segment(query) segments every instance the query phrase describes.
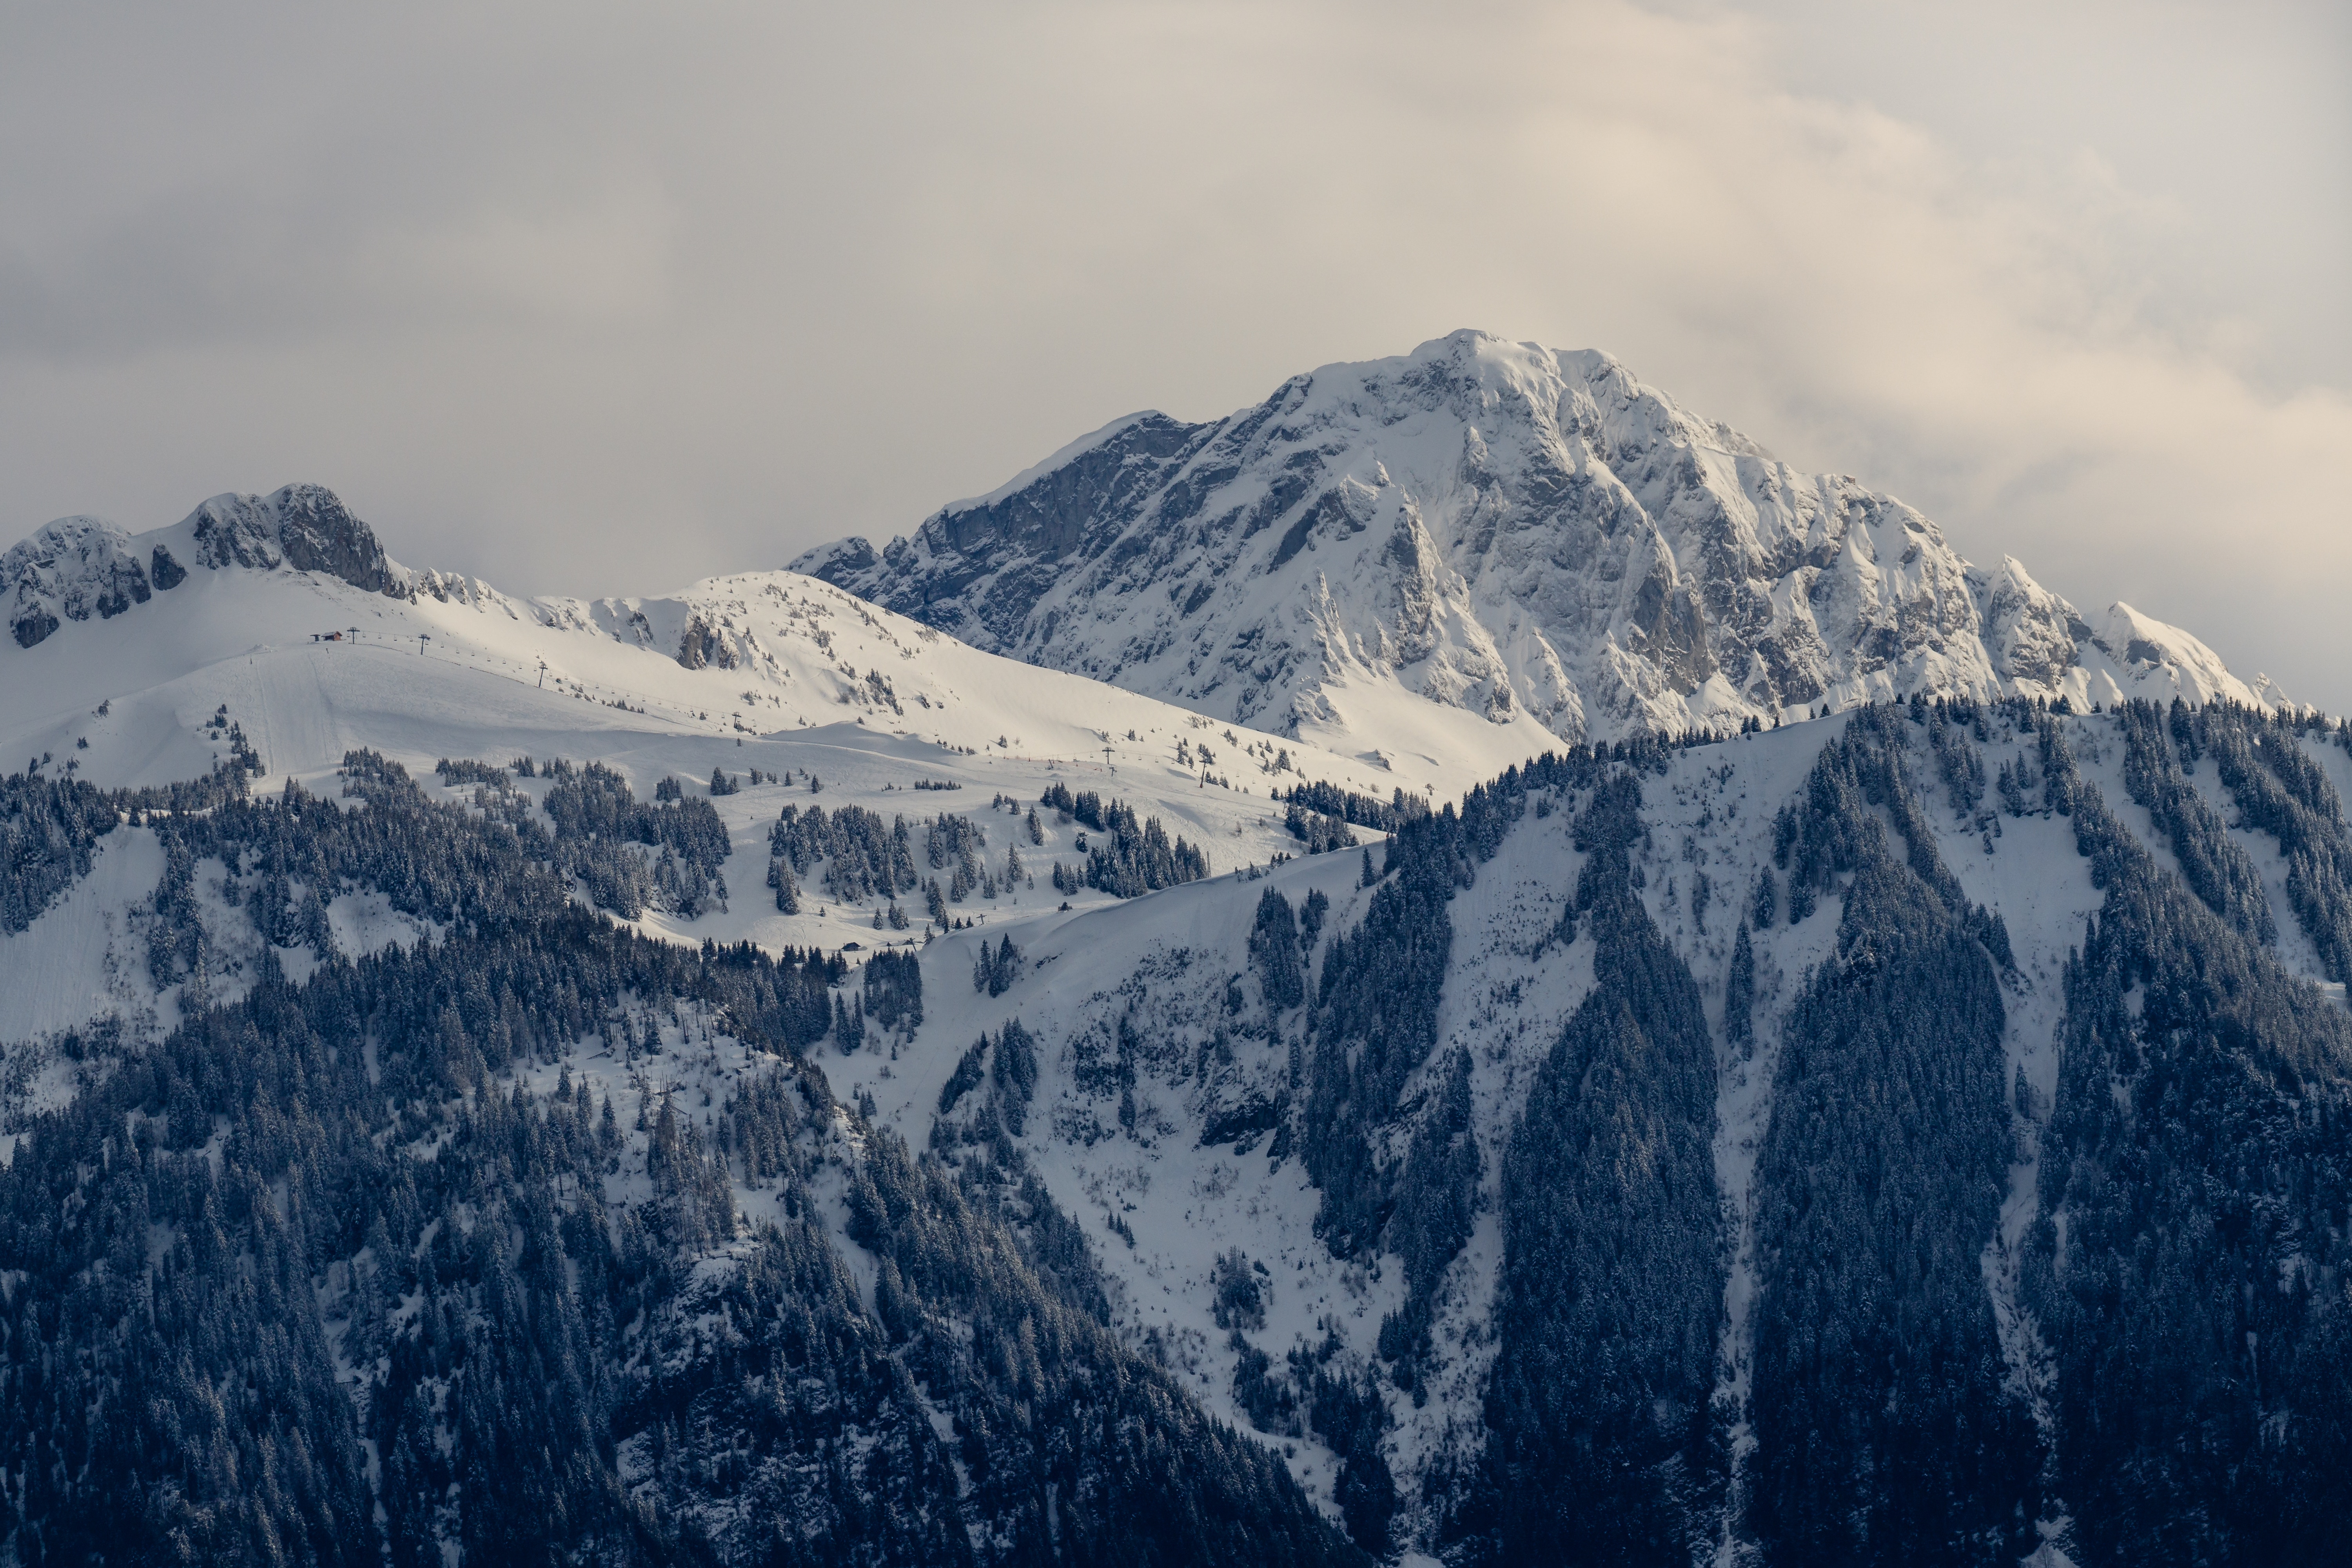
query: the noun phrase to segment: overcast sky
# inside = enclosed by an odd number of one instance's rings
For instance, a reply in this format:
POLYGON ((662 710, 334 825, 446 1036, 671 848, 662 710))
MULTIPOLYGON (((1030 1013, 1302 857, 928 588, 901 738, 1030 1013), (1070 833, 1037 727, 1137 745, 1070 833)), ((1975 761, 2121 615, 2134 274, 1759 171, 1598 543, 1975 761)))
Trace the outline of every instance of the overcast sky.
POLYGON ((1214 417, 1321 363, 1395 354, 1457 326, 1619 354, 1641 377, 1808 467, 1846 469, 1924 508, 1977 560, 2010 553, 2092 614, 2120 596, 2337 711, 2352 706, 2352 11, 2325 4, 1808 4, 739 5, 0 5, 0 536, 78 510, 158 527, 213 493, 313 479, 341 490, 404 562, 468 571, 519 592, 647 592, 723 569, 773 565, 824 538, 901 533, 943 500, 986 490, 1073 437, 1134 408, 1214 417))

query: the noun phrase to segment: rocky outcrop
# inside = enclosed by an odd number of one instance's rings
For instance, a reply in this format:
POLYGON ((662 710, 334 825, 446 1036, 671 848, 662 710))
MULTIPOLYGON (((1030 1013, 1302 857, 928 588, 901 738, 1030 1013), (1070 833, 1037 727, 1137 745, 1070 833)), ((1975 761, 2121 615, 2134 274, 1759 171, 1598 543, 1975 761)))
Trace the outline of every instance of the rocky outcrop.
POLYGON ((215 569, 231 565, 269 570, 282 565, 331 576, 373 593, 394 589, 394 576, 387 558, 369 526, 353 515, 332 491, 311 483, 285 487, 267 497, 225 493, 203 503, 184 526, 191 529, 200 563, 215 569))
POLYGON ((298 483, 264 496, 225 494, 207 500, 177 525, 134 537, 107 520, 81 516, 58 520, 0 555, 0 602, 5 602, 11 634, 22 647, 36 646, 68 623, 117 616, 184 583, 191 568, 302 571, 331 576, 369 592, 396 595, 407 592, 406 575, 389 560, 370 527, 324 487, 298 483))
POLYGON ((71 517, 52 522, 0 556, 0 594, 4 594, 10 632, 20 647, 32 647, 54 633, 63 622, 112 617, 152 597, 152 584, 127 533, 112 523, 91 517, 71 517))
POLYGON ((394 586, 394 575, 385 553, 370 528, 350 511, 334 493, 318 485, 298 484, 280 490, 268 499, 277 514, 278 536, 287 564, 296 569, 330 575, 367 591, 382 593, 394 586))
POLYGON ((683 668, 692 670, 712 666, 726 669, 736 668, 737 660, 734 650, 727 640, 712 629, 698 614, 690 618, 681 635, 676 658, 683 668))

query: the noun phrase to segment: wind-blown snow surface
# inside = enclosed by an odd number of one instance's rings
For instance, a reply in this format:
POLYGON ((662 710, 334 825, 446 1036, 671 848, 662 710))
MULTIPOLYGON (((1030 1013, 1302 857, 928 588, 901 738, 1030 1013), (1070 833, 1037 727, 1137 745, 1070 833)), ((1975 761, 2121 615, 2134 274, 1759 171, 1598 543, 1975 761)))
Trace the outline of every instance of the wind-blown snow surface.
POLYGON ((813 551, 794 564, 985 647, 1357 753, 1420 753, 1433 707, 1567 741, 1713 726, 1910 694, 2071 696, 2077 707, 2123 695, 2253 700, 2270 694, 2236 679, 2195 638, 2118 604, 2095 626, 2007 557, 1990 569, 1967 563, 1919 511, 1845 475, 1800 473, 1741 434, 1691 414, 1602 353, 1563 353, 1462 331, 1398 358, 1328 366, 1284 384, 1265 402, 1202 426, 1149 412, 1111 423, 985 497, 950 505, 881 551, 856 538, 813 551))

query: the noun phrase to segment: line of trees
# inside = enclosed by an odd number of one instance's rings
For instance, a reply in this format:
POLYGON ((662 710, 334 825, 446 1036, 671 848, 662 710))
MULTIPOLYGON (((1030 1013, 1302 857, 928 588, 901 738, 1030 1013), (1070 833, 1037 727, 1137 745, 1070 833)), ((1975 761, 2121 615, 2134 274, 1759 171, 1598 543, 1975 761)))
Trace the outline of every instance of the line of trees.
POLYGON ((1593 946, 1594 984, 1538 1068, 1521 1121, 1509 1136, 1501 1181, 1504 1251, 1493 1325, 1499 1346, 1487 1388, 1488 1440, 1478 1486, 1456 1520, 1486 1562, 1540 1561, 1561 1541, 1583 1542, 1589 1562, 1634 1563, 1691 1561, 1715 1526, 1727 1463, 1709 1420, 1724 1276, 1714 1158, 1715 1054, 1696 982, 1653 922, 1632 881, 1632 851, 1643 834, 1639 782, 1622 771, 1597 784, 1575 836, 1587 856, 1574 900, 1593 946))
POLYGON ((1389 833, 1432 815, 1428 801, 1397 787, 1386 803, 1375 796, 1345 790, 1326 781, 1302 782, 1286 791, 1277 788, 1273 797, 1297 809, 1291 815, 1294 821, 1307 814, 1336 817, 1342 822, 1389 833))

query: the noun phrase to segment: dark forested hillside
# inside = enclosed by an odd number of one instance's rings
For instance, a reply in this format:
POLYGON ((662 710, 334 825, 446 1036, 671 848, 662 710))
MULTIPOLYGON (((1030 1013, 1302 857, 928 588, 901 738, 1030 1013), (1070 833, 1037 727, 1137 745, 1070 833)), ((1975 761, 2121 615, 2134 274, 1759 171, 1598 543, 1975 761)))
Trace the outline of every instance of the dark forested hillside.
POLYGON ((665 779, 645 801, 606 763, 444 761, 436 790, 368 750, 311 782, 254 794, 242 759, 173 789, 106 790, 28 769, 0 790, 0 953, 112 921, 107 982, 134 1007, 0 1049, 0 1553, 19 1563, 1360 1563, 1425 1552, 1455 1568, 1535 1564, 2204 1566, 2335 1562, 2352 1491, 2352 1021, 2340 987, 2352 942, 2347 730, 2289 712, 1919 700, 1737 738, 1638 739, 1538 757, 1434 809, 1301 783, 1265 823, 1324 851, 1213 878, 1205 852, 1139 806, 1061 784, 966 815, 766 799, 665 779), (735 854, 767 866, 778 911, 847 905, 862 947, 710 939, 735 854), (153 880, 91 916, 118 847, 153 880))
POLYGON ((1748 1522, 1773 1561, 1811 1563, 1934 1563, 2016 1560, 2034 1546, 2039 1457, 2029 1411, 2007 1388, 1981 1256, 1996 1229, 2013 1147, 1999 967, 2008 944, 1982 940, 1993 922, 1966 903, 1904 778, 1899 710, 1871 710, 1824 749, 1776 835, 1796 905, 1843 893, 1835 953, 1817 970, 1786 1021, 1771 1122, 1759 1166, 1761 1287, 1755 1330, 1754 1453, 1748 1522), (1909 847, 1898 859, 1884 823, 1909 847))
MULTIPOLYGON (((2352 1182, 2339 1146, 2352 1099, 2352 1017, 2272 952, 2280 934, 2249 834, 2275 842, 2293 921, 2332 973, 2348 837, 2336 792, 2291 722, 2246 710, 2125 705, 2090 727, 2041 706, 1914 702, 1853 715, 1770 814, 1752 894, 1728 914, 1718 1024, 1662 920, 1675 896, 1646 881, 1673 866, 1652 844, 1667 752, 1611 747, 1542 760, 1397 833, 1362 917, 1328 948, 1302 1135, 1331 1245, 1391 1252, 1404 1268, 1404 1301, 1380 1338, 1409 1394, 1456 1258, 1489 1202, 1500 1226, 1480 1468, 1426 1470, 1446 1555, 1467 1563, 1685 1563, 1703 1556, 1775 1563, 2011 1563, 2047 1547, 2079 1563, 2337 1561, 2322 1531, 2345 1500, 2347 1289, 2339 1258, 2352 1182), (1534 1071, 1517 1119, 1472 1137, 1467 1059, 1445 1053, 1443 994, 1460 966, 1454 910, 1533 802, 1570 815, 1583 868, 1531 952, 1591 953, 1591 984, 1534 1071), (2002 910, 1970 898, 1939 844, 1995 857, 2003 820, 2072 819, 2068 845, 2100 902, 2059 975, 2026 976, 2002 910), (1743 1324, 1726 1327, 1727 1194, 1717 1191, 1718 1085, 1765 1041, 1770 1105, 1754 1160, 1754 1270, 1743 1324), (2116 821, 2069 752, 2077 732, 2104 751, 2171 855, 2169 869, 2116 821), (2063 994, 2055 1041, 2019 1041, 2013 1014, 2049 984, 2063 994), (1759 1010, 1759 955, 1768 942, 1811 954, 1759 1010), (2054 1101, 2031 1080, 2021 1049, 2063 1061, 2054 1101), (2022 1193, 2040 1222, 2004 1221, 2022 1193)), ((1685 869, 1685 921, 1705 920, 1704 876, 1685 869)))
POLYGON ((1622 772, 1595 789, 1578 834, 1588 854, 1575 904, 1594 951, 1595 984, 1541 1066, 1504 1160, 1502 1219, 1505 1247, 1495 1327, 1500 1343, 1489 1391, 1487 1474, 1471 1519, 1482 1527, 1480 1559, 1504 1563, 1538 1562, 1560 1541, 1581 1541, 1587 1562, 1629 1563, 1688 1560, 1711 1535, 1725 1479, 1722 1449, 1709 1426, 1724 1270, 1717 1237, 1719 1200, 1709 1147, 1715 1103, 1713 1049, 1697 987, 1633 891, 1629 852, 1642 833, 1638 779, 1622 772))
MULTIPOLYGON (((2292 979, 2221 900, 2211 909, 2162 870, 2075 770, 2063 730, 2046 729, 2055 787, 2106 896, 2065 979, 2062 1077, 2048 1131, 2051 1184, 2027 1259, 2027 1291, 2056 1352, 2058 1433, 2053 1469, 2065 1503, 2085 1522, 2073 1537, 2077 1557, 2095 1564, 2345 1561, 2342 1521, 2352 1500, 2352 1300, 2347 1297, 2346 1220, 2352 1194, 2352 1019, 2310 985, 2292 979)), ((2179 761, 2225 754, 2232 795, 2268 828, 2294 840, 2315 940, 2328 931, 2326 868, 2345 852, 2341 817, 2323 818, 2325 780, 2277 766, 2289 756, 2279 731, 2247 714, 2176 715, 2177 762, 2149 710, 2131 715, 2142 767, 2156 793, 2179 789, 2179 761)), ((2220 825, 2208 817, 2173 830, 2212 838, 2220 825)), ((2220 859, 2221 851, 2189 849, 2183 866, 2220 859)))

